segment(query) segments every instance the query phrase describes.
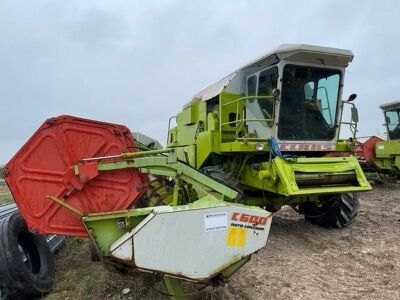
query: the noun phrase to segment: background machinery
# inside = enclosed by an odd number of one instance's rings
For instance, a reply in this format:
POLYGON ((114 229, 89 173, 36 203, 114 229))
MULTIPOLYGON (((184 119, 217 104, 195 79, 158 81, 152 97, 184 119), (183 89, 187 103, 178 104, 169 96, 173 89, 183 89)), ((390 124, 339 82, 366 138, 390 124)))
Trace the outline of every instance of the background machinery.
POLYGON ((380 106, 384 114, 385 120, 385 124, 387 135, 387 140, 384 140, 376 136, 369 137, 364 143, 360 143, 358 152, 360 157, 361 164, 368 177, 376 181, 381 182, 387 178, 396 180, 400 178, 400 101, 398 101, 385 104, 380 106))

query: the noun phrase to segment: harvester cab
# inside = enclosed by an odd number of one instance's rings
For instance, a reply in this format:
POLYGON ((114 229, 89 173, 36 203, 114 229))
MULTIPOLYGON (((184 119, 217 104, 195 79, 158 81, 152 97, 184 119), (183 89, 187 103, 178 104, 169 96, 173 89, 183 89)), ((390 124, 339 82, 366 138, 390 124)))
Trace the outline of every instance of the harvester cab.
POLYGON ((390 103, 386 104, 380 106, 384 114, 385 118, 385 125, 387 130, 387 134, 388 140, 400 140, 400 101, 390 103))
POLYGON ((176 127, 169 128, 168 147, 177 149, 179 159, 240 191, 246 204, 257 204, 274 212, 287 203, 313 222, 328 227, 342 227, 350 224, 358 208, 357 192, 366 191, 371 189, 355 157, 340 155, 353 150, 354 140, 343 141, 339 140, 340 125, 349 125, 355 135, 358 119, 357 111, 352 101, 355 95, 345 101, 341 100, 345 70, 353 58, 352 51, 307 45, 285 44, 256 60, 242 67, 195 95, 176 117, 176 127), (341 122, 343 107, 346 103, 352 105, 352 122, 341 122))

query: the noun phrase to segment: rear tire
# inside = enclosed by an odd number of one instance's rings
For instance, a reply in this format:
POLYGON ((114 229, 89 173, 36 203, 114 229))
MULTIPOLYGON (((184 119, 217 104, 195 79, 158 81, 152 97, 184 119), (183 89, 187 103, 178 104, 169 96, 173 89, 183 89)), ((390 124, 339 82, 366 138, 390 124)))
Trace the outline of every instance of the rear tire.
POLYGON ((30 233, 24 221, 19 213, 13 213, 0 221, 0 287, 2 287, 15 298, 17 295, 22 298, 31 298, 36 295, 47 292, 51 290, 54 276, 54 264, 52 255, 49 247, 46 242, 46 239, 42 236, 30 233))
POLYGON ((359 198, 357 193, 346 193, 334 197, 328 201, 324 202, 321 207, 317 206, 316 203, 306 203, 302 205, 302 210, 304 213, 305 219, 309 221, 313 224, 321 226, 327 228, 343 228, 349 226, 354 220, 358 213, 360 205, 359 198))

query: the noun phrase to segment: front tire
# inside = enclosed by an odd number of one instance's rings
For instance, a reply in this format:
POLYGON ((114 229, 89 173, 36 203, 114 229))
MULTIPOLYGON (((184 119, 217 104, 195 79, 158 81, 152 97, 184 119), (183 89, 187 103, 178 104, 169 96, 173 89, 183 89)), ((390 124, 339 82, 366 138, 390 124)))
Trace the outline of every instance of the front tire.
POLYGON ((307 203, 303 204, 302 209, 304 213, 305 219, 311 223, 317 225, 327 228, 343 228, 349 226, 354 220, 358 213, 360 205, 359 198, 357 193, 347 193, 339 195, 333 197, 327 201, 323 201, 322 206, 319 206, 315 203, 307 203))

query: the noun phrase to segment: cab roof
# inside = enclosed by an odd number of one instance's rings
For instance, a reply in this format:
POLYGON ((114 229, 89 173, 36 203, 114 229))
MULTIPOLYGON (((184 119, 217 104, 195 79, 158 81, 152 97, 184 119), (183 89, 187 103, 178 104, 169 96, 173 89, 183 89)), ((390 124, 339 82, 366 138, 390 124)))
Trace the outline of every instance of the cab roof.
POLYGON ((378 106, 384 111, 385 111, 393 109, 400 108, 400 101, 396 101, 392 102, 378 106))
POLYGON ((253 68, 266 67, 274 64, 282 60, 311 63, 317 63, 325 65, 330 65, 342 67, 347 67, 354 57, 353 53, 349 50, 327 47, 323 47, 305 44, 282 44, 277 48, 241 67, 232 73, 207 87, 193 96, 192 99, 185 107, 190 106, 195 101, 206 101, 216 96, 222 92, 236 79, 238 79, 240 73, 253 68))

